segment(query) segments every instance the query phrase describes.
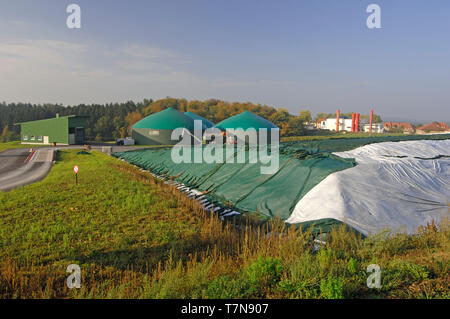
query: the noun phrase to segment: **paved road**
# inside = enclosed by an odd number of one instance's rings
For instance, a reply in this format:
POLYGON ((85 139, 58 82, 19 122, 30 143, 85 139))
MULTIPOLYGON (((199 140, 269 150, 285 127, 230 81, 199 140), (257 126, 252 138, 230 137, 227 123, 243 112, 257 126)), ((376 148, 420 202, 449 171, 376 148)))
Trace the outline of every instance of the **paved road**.
POLYGON ((24 165, 27 158, 29 154, 29 149, 11 149, 0 153, 0 176, 5 173, 11 171, 24 165))
POLYGON ((51 167, 53 158, 53 149, 36 149, 35 153, 30 153, 28 148, 23 149, 14 149, 6 150, 0 153, 0 191, 7 191, 17 187, 21 186, 42 180, 48 173, 51 167))

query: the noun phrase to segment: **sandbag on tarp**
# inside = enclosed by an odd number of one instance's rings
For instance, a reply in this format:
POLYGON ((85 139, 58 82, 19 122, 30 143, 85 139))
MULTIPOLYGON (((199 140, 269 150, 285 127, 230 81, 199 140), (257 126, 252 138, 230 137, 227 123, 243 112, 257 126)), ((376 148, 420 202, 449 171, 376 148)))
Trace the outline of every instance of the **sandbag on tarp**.
MULTIPOLYGON (((278 217, 284 220, 288 218, 297 202, 312 188, 330 174, 337 171, 353 167, 356 163, 351 159, 343 159, 329 153, 312 150, 287 148, 281 145, 279 152, 279 169, 273 174, 261 174, 261 165, 268 166, 259 162, 251 164, 249 160, 244 163, 174 163, 171 155, 172 149, 144 150, 119 153, 113 155, 155 173, 182 183, 189 187, 202 191, 208 192, 208 196, 219 202, 244 212, 257 213, 262 219, 278 217)), ((254 153, 248 148, 237 150, 232 154, 237 157, 237 152, 244 152, 247 159, 254 153)), ((191 151, 191 162, 195 159, 191 151)))

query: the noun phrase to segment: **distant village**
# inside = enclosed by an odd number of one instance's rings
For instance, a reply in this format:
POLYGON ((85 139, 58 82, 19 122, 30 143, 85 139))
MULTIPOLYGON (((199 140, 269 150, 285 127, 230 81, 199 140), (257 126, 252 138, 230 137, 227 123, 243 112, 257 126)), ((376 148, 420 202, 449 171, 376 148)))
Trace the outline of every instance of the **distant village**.
POLYGON ((323 130, 347 132, 361 132, 384 133, 425 134, 450 133, 450 128, 448 124, 444 122, 434 122, 417 126, 412 125, 411 123, 401 122, 393 122, 389 121, 380 123, 370 123, 370 120, 363 120, 359 121, 359 116, 353 116, 352 118, 345 116, 339 116, 338 121, 336 117, 320 118, 314 122, 310 122, 305 127, 310 130, 323 130))

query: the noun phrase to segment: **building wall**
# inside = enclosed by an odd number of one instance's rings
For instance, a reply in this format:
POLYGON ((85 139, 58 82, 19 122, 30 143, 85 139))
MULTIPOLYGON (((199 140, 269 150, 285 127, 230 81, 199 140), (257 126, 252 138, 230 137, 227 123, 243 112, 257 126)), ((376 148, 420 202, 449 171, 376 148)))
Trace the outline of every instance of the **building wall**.
POLYGON ((44 144, 46 135, 48 137, 48 144, 51 144, 55 142, 59 144, 69 144, 68 123, 68 117, 63 117, 61 118, 55 118, 30 122, 21 124, 21 139, 22 143, 27 143, 44 144), (24 139, 24 136, 27 136, 27 139, 24 139), (40 140, 39 137, 43 137, 40 140), (34 140, 31 138, 34 137, 34 140))
MULTIPOLYGON (((372 133, 384 133, 385 131, 385 130, 382 124, 378 123, 373 123, 372 126, 372 133)), ((370 132, 370 124, 365 124, 363 127, 363 131, 366 132, 370 132)))
POLYGON ((133 128, 132 133, 132 137, 138 145, 175 145, 178 141, 172 141, 171 136, 172 130, 159 130, 153 129, 133 128))
POLYGON ((70 117, 68 118, 69 122, 68 127, 71 128, 81 127, 85 128, 86 124, 86 118, 82 117, 70 117))
MULTIPOLYGON (((335 118, 329 118, 323 121, 322 120, 321 126, 320 124, 321 129, 325 129, 333 131, 337 130, 336 129, 336 123, 337 119, 335 118)), ((350 119, 340 118, 339 121, 339 130, 342 131, 347 131, 351 132, 352 124, 352 120, 350 119)))
POLYGON ((49 144, 55 143, 60 144, 73 144, 77 142, 83 143, 85 141, 75 140, 75 134, 69 134, 69 128, 82 128, 83 133, 86 119, 82 117, 58 117, 54 118, 24 123, 21 123, 21 139, 22 143, 39 144, 49 144), (23 138, 27 135, 27 139, 23 138), (47 142, 47 138, 48 136, 48 143, 47 142), (34 140, 31 138, 34 137, 34 140))
POLYGON ((414 127, 409 123, 401 123, 391 122, 388 122, 384 123, 384 128, 386 131, 395 130, 402 130, 404 134, 414 133, 414 127))
POLYGON ((82 117, 69 117, 69 144, 83 144, 85 141, 85 134, 86 118, 82 117))

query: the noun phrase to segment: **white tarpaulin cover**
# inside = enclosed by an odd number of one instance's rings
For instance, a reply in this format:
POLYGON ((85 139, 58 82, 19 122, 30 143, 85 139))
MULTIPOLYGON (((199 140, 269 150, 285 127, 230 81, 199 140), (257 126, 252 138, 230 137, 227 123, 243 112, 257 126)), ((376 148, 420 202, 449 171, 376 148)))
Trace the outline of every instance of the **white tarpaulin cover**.
POLYGON ((297 204, 290 217, 286 222, 293 224, 328 218, 336 219, 349 225, 366 235, 370 233, 377 233, 383 230, 414 232, 421 225, 425 225, 433 220, 438 221, 449 214, 450 190, 450 158, 444 156, 450 156, 450 140, 418 140, 420 141, 388 142, 371 144, 346 152, 333 153, 344 158, 355 158, 358 165, 352 168, 337 172, 330 175, 308 192, 297 204))

